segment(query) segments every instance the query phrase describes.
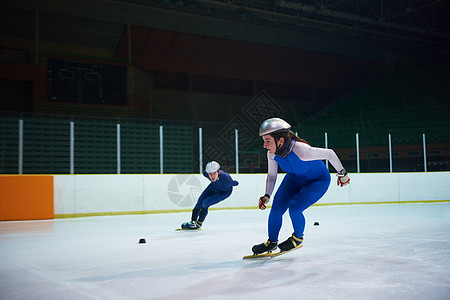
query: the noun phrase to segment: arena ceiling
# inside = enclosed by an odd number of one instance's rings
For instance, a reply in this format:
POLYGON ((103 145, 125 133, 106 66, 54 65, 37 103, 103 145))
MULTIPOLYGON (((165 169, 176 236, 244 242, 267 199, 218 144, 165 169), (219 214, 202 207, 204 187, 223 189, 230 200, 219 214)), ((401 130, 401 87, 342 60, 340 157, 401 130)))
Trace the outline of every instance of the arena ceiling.
POLYGON ((301 93, 301 87, 314 87, 328 89, 346 89, 354 82, 364 78, 376 66, 384 63, 395 53, 413 57, 448 58, 450 51, 450 5, 448 1, 439 0, 423 1, 402 0, 398 1, 344 1, 226 0, 54 0, 3 0, 0 5, 0 35, 3 49, 10 40, 27 40, 32 42, 95 48, 110 51, 118 61, 135 64, 151 73, 162 86, 190 89, 193 85, 205 90, 214 85, 216 90, 227 90, 231 87, 252 92, 256 85, 278 85, 282 91, 294 87, 292 93, 301 93), (230 82, 224 84, 224 77, 230 82))

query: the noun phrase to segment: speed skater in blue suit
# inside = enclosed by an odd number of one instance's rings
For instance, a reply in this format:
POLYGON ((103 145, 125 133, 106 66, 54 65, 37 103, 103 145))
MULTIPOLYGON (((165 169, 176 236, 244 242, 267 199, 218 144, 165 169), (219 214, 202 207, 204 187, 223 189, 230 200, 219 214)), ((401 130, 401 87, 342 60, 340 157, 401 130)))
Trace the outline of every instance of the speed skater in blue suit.
POLYGON ((211 161, 206 166, 205 170, 203 171, 203 175, 211 181, 209 184, 199 197, 197 202, 192 212, 191 221, 182 224, 182 229, 200 229, 208 213, 209 207, 218 203, 224 200, 230 196, 233 190, 233 187, 239 185, 238 181, 232 179, 229 174, 220 169, 219 163, 215 161, 211 161))
POLYGON ((268 241, 261 244, 254 245, 252 249, 254 254, 260 254, 266 252, 271 252, 278 247, 282 251, 288 251, 301 246, 306 222, 303 213, 306 209, 318 201, 328 190, 330 183, 330 174, 322 160, 328 160, 337 172, 337 184, 342 187, 350 183, 350 179, 336 153, 331 149, 318 148, 312 147, 290 130, 291 126, 284 120, 277 118, 272 118, 263 122, 258 133, 263 139, 263 147, 267 150, 268 170, 265 195, 259 198, 259 209, 265 209, 273 192, 279 167, 287 173, 274 196, 268 220, 268 241), (289 209, 289 215, 293 226, 294 232, 291 237, 278 245, 278 238, 282 225, 283 215, 289 209))

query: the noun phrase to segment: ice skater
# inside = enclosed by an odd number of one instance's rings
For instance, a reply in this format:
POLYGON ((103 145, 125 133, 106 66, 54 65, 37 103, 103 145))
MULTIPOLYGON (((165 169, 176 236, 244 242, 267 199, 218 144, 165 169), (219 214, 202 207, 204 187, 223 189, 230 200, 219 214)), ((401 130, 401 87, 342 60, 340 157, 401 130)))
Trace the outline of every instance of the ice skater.
POLYGON ((340 160, 334 151, 330 149, 312 147, 292 132, 291 127, 287 122, 279 118, 271 118, 262 123, 259 130, 259 134, 263 140, 263 147, 267 149, 268 167, 265 195, 259 198, 259 208, 264 211, 274 189, 278 171, 278 166, 287 173, 275 194, 268 220, 268 241, 251 247, 254 254, 261 254, 265 252, 271 252, 279 247, 281 252, 288 251, 301 246, 305 227, 305 218, 302 212, 318 201, 328 190, 330 183, 330 174, 322 160, 328 160, 337 172, 337 184, 342 187, 350 183, 350 179, 340 160), (278 245, 279 232, 282 225, 282 217, 288 209, 294 231, 291 237, 278 245))
POLYGON ((233 187, 239 185, 238 181, 232 179, 229 174, 221 170, 219 163, 215 161, 211 161, 206 166, 205 170, 203 171, 203 175, 211 181, 211 182, 201 194, 192 212, 191 221, 182 224, 182 229, 200 229, 208 213, 208 208, 224 200, 230 196, 233 190, 233 187))

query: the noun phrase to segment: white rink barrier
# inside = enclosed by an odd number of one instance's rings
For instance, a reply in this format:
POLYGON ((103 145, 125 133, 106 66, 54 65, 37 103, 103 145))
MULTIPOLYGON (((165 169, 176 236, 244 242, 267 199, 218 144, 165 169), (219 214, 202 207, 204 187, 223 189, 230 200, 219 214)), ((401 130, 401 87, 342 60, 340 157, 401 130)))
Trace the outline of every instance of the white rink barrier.
MULTIPOLYGON (((54 209, 56 218, 102 215, 129 214, 188 211, 192 209, 202 191, 210 182, 200 174, 145 174, 143 175, 54 175, 54 209)), ((331 174, 332 180, 329 190, 325 195, 316 205, 382 203, 413 202, 435 201, 450 201, 450 172, 429 172, 427 173, 376 173, 350 174, 351 181, 349 185, 342 188, 337 186, 335 174, 331 174)), ((266 174, 231 174, 232 178, 239 181, 239 186, 235 187, 230 197, 211 208, 256 208, 259 197, 265 193, 266 174)), ((275 191, 285 175, 279 174, 275 191)))

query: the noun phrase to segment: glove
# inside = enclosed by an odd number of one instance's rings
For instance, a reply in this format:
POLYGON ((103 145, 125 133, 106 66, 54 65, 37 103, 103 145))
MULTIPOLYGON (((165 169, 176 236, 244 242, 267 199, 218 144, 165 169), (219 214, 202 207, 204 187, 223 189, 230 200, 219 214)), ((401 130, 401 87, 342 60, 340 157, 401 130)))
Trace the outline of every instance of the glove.
POLYGON ((343 169, 337 173, 337 185, 342 187, 350 183, 350 179, 348 175, 348 174, 345 169, 343 169))
POLYGON ((266 205, 269 201, 269 198, 270 196, 266 194, 265 195, 259 198, 259 209, 263 210, 266 209, 266 205))

